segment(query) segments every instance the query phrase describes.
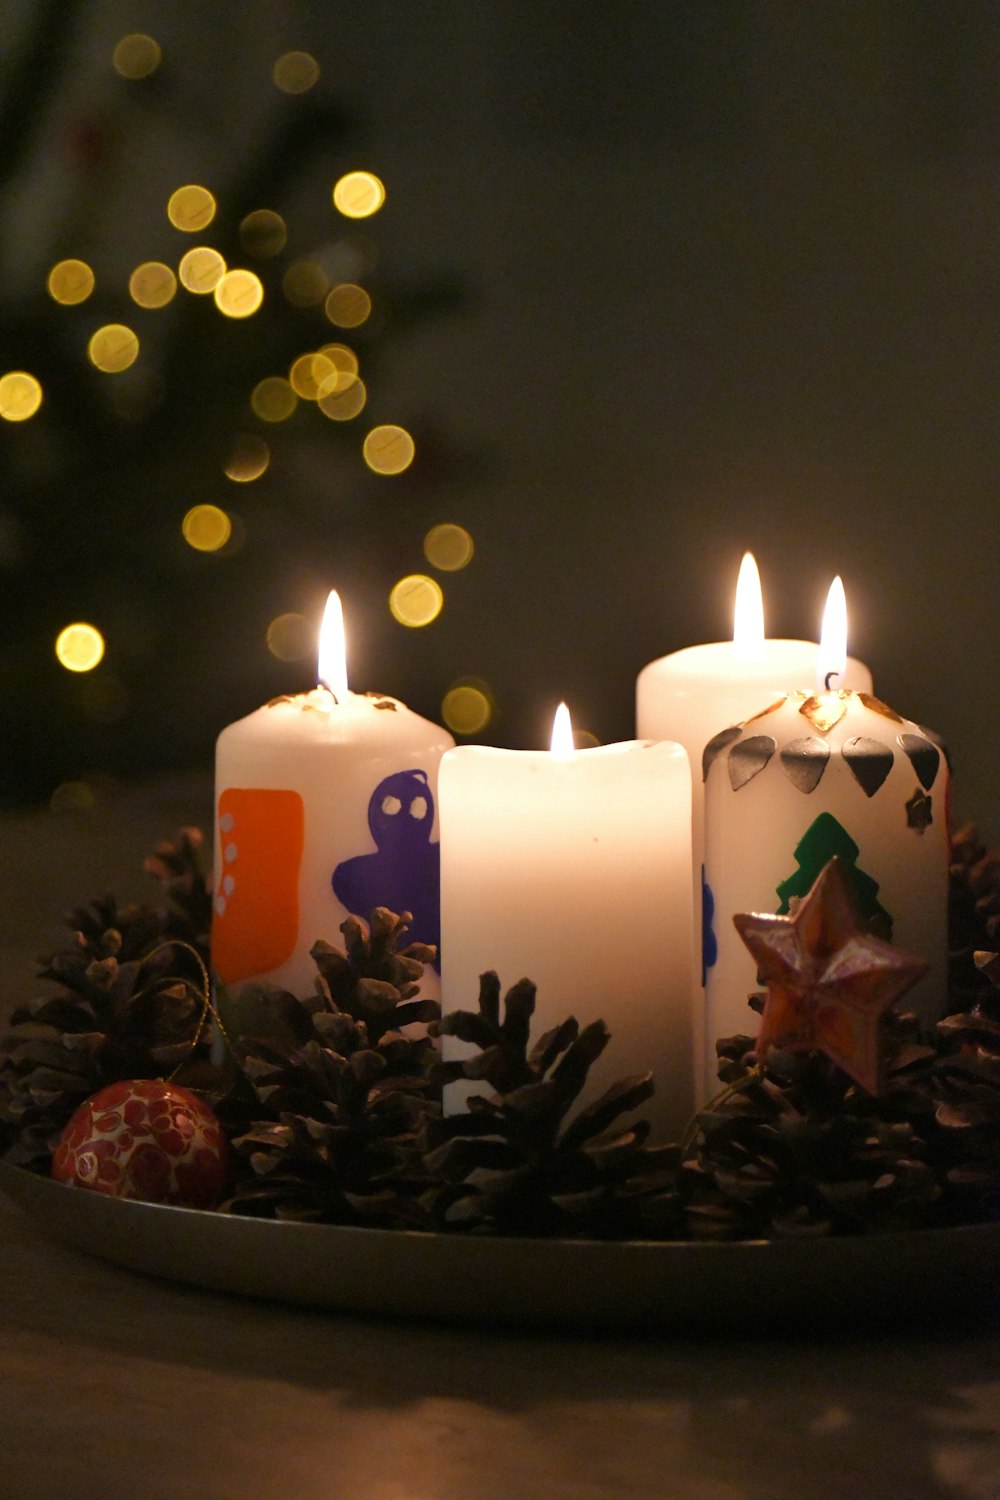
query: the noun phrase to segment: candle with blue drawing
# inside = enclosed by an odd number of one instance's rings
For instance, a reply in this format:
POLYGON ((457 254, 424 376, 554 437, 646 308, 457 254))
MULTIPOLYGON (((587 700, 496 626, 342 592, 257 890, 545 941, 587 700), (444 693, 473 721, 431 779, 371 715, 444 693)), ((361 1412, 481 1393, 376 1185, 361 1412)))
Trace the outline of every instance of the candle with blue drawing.
MULTIPOLYGON (((276 699, 223 730, 217 743, 213 968, 227 988, 260 979, 300 994, 312 990, 316 971, 308 952, 317 939, 338 941, 340 924, 349 913, 365 917, 378 905, 412 912, 411 939, 435 945, 439 942, 439 852, 436 813, 437 768, 442 754, 455 743, 447 732, 386 695, 348 690, 342 612, 338 596, 331 592, 320 635, 318 686, 310 691, 276 699)), ((425 994, 435 985, 434 970, 426 969, 425 994)))
POLYGON ((863 919, 874 933, 923 958, 929 967, 907 1001, 927 1026, 939 1019, 947 990, 948 766, 937 737, 869 695, 836 686, 846 655, 846 618, 841 591, 830 591, 834 607, 827 612, 820 653, 819 688, 790 691, 742 725, 719 733, 706 750, 706 880, 713 904, 712 928, 706 942, 706 1053, 701 1077, 706 1098, 716 1090, 714 1038, 756 1030, 756 1019, 747 1007, 747 995, 758 988, 754 963, 733 928, 733 916, 739 912, 786 913, 806 894, 829 858, 840 855, 863 919))

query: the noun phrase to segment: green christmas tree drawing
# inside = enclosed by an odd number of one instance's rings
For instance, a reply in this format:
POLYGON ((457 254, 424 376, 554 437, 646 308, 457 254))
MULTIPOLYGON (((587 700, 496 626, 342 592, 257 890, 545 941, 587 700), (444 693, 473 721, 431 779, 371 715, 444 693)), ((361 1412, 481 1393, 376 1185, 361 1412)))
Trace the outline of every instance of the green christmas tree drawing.
POLYGON ((879 883, 857 866, 859 848, 843 826, 829 812, 823 812, 813 821, 793 851, 800 867, 777 886, 776 892, 781 902, 777 914, 789 914, 791 899, 806 896, 826 863, 836 855, 843 859, 854 893, 861 918, 872 932, 891 942, 893 918, 878 902, 879 883))

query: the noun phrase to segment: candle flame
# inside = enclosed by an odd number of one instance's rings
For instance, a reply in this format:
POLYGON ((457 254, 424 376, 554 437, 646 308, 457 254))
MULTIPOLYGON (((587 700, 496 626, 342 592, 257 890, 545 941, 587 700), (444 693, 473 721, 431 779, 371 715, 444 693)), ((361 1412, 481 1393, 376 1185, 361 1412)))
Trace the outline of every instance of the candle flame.
POLYGON ((575 750, 571 718, 566 702, 561 702, 556 711, 554 717, 550 749, 553 756, 560 759, 571 759, 575 750))
POLYGON ((820 642, 817 659, 817 681, 820 688, 828 691, 840 688, 847 664, 847 623, 846 596, 841 577, 837 575, 831 583, 824 612, 820 642))
POLYGON ((762 592, 758 568, 752 552, 744 553, 737 582, 734 616, 733 649, 736 660, 747 661, 759 660, 763 657, 765 639, 762 592))
POLYGON ((339 595, 335 590, 329 593, 320 630, 318 654, 318 679, 337 699, 347 695, 348 689, 345 636, 342 605, 339 595))

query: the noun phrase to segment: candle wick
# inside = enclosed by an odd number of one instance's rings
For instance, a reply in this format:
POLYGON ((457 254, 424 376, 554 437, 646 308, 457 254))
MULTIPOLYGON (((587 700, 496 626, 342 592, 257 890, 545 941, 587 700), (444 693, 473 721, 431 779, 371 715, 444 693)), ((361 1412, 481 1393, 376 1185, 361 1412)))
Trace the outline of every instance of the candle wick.
POLYGON ((824 679, 824 690, 828 692, 833 691, 832 684, 832 679, 839 678, 842 674, 837 671, 832 671, 827 673, 824 679))

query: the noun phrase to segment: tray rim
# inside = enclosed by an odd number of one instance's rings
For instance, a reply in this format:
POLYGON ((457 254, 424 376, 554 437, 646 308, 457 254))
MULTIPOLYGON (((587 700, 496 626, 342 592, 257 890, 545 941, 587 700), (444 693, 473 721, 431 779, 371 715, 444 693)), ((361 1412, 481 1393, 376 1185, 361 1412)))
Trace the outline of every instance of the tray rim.
POLYGON ((70 1186, 0 1160, 0 1188, 45 1234, 120 1267, 211 1291, 354 1314, 590 1331, 612 1328, 721 1328, 828 1324, 862 1317, 880 1322, 988 1303, 992 1291, 1000 1307, 1000 1222, 851 1236, 733 1241, 613 1240, 491 1236, 277 1221, 122 1199, 70 1186))

